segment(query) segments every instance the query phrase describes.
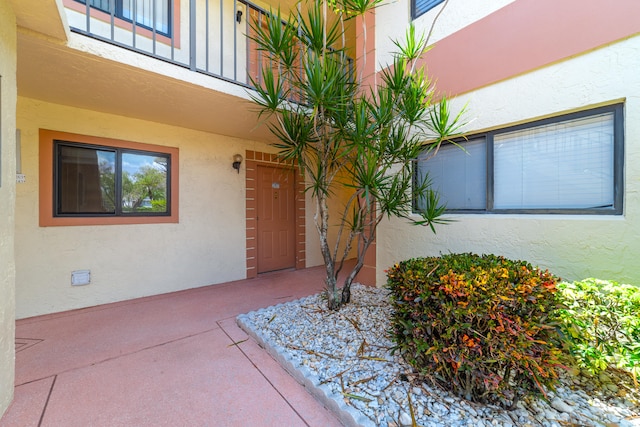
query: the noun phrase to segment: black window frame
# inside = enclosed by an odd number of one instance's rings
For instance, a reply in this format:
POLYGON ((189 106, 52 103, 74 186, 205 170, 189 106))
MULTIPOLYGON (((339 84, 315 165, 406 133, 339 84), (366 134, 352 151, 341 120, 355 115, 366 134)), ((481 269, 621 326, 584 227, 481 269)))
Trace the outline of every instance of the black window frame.
MULTIPOLYGON (((111 8, 111 4, 115 1, 115 5, 113 13, 114 17, 128 23, 152 32, 159 35, 171 38, 173 33, 173 19, 172 0, 166 0, 168 9, 167 25, 168 31, 166 32, 150 27, 149 26, 139 22, 134 23, 133 19, 125 17, 124 12, 123 0, 106 0, 111 8)), ((111 15, 112 11, 99 6, 95 5, 93 0, 89 0, 91 8, 102 12, 111 15)), ((79 3, 86 5, 86 0, 73 0, 79 3)))
POLYGON ((171 207, 172 154, 166 152, 150 151, 104 145, 77 142, 58 139, 53 139, 53 217, 66 218, 102 218, 125 217, 168 217, 172 216, 171 207), (61 212, 60 185, 60 152, 59 147, 83 148, 104 151, 110 151, 115 152, 116 157, 115 164, 115 193, 119 202, 115 204, 114 212, 92 213, 75 213, 61 212), (166 173, 166 212, 161 212, 148 211, 126 212, 122 210, 122 155, 128 153, 149 156, 167 158, 166 173))
POLYGON ((411 16, 413 20, 426 13, 430 10, 434 8, 446 0, 411 0, 411 16))
MULTIPOLYGON (((486 205, 484 209, 447 209, 446 214, 545 214, 568 215, 622 215, 624 206, 624 104, 618 103, 560 115, 479 133, 470 134, 465 138, 457 139, 452 142, 464 146, 465 142, 485 138, 486 160, 485 170, 486 178, 486 205), (494 208, 494 136, 502 134, 567 121, 594 116, 607 113, 613 113, 613 207, 578 208, 506 209, 494 208)), ((415 198, 413 204, 413 213, 419 213, 418 202, 415 198)), ((413 170, 414 180, 418 179, 417 159, 413 170)))

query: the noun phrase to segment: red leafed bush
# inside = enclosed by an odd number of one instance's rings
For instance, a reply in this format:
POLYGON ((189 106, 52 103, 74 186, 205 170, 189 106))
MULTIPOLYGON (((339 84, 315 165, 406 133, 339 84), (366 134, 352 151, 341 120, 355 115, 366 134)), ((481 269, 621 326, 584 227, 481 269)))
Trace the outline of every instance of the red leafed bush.
POLYGON ((391 300, 394 311, 390 332, 395 344, 394 351, 399 351, 408 363, 424 375, 458 395, 472 401, 492 402, 507 406, 513 405, 525 394, 545 393, 544 388, 553 386, 557 379, 556 369, 559 365, 560 345, 557 330, 550 317, 559 306, 556 290, 557 278, 547 271, 542 271, 523 261, 514 261, 492 255, 480 256, 468 253, 407 260, 396 265, 388 271, 387 287, 391 290, 391 300))

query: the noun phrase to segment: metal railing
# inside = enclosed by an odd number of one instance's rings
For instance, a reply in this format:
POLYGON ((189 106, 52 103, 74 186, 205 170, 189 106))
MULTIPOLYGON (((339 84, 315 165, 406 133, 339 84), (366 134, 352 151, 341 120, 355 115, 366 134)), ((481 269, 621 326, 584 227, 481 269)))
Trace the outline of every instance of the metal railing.
MULTIPOLYGON (((74 0, 65 2, 68 18, 72 31, 204 74, 250 88, 251 81, 260 82, 264 61, 263 55, 250 38, 252 31, 250 22, 264 23, 270 13, 246 0, 74 0)), ((353 68, 353 61, 349 58, 349 67, 353 68)))

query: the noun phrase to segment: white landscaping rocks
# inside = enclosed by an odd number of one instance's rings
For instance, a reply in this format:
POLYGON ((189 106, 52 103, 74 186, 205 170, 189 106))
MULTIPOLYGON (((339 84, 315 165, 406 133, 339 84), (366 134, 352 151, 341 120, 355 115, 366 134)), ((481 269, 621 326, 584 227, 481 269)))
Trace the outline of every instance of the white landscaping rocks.
POLYGON ((391 311, 387 290, 353 284, 352 289, 352 302, 336 312, 328 311, 325 298, 320 294, 238 316, 238 324, 272 354, 298 381, 304 385, 348 426, 364 426, 399 427, 412 425, 411 408, 418 426, 477 427, 529 426, 534 427, 577 426, 640 427, 640 393, 627 375, 608 372, 597 377, 591 377, 577 371, 561 374, 561 383, 555 391, 548 391, 546 400, 539 398, 527 398, 519 402, 514 410, 508 411, 495 406, 467 402, 427 383, 421 383, 398 354, 393 355, 389 352, 393 345, 387 335, 391 311))
POLYGON ((569 413, 573 412, 574 408, 566 403, 562 400, 557 397, 550 402, 551 407, 560 412, 569 413))

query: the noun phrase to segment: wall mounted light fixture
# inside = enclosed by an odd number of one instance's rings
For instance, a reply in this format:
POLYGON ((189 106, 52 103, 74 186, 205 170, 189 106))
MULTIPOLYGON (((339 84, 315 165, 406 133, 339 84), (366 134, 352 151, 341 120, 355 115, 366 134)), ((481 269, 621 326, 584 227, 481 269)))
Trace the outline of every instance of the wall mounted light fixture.
POLYGON ((242 21, 243 12, 245 11, 245 4, 238 2, 237 2, 235 6, 235 11, 236 9, 235 16, 235 20, 239 25, 242 21))
POLYGON ((232 167, 237 170, 237 171, 239 175, 240 170, 240 166, 242 162, 243 158, 242 155, 238 154, 237 154, 233 156, 233 160, 232 167))

